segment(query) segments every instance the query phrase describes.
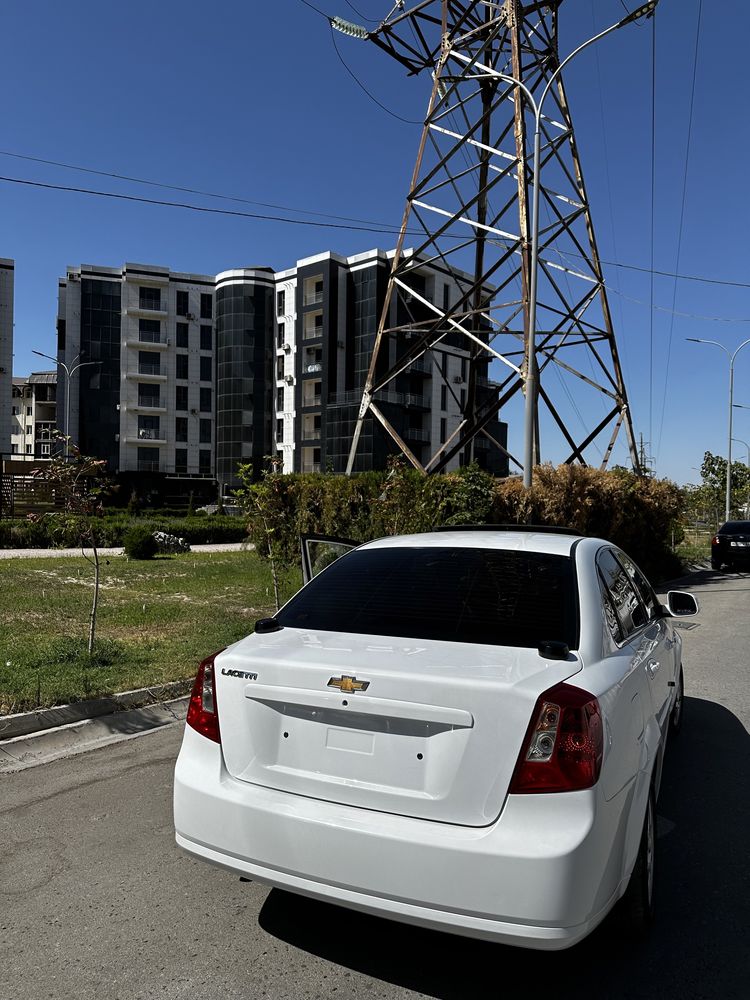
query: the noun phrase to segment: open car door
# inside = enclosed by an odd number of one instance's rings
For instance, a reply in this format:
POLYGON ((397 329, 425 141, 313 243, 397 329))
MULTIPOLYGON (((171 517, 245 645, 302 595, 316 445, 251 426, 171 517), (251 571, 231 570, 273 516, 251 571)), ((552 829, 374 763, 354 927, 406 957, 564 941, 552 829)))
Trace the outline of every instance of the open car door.
POLYGON ((327 536, 313 534, 301 536, 301 551, 304 583, 306 584, 341 556, 362 544, 355 541, 327 536))

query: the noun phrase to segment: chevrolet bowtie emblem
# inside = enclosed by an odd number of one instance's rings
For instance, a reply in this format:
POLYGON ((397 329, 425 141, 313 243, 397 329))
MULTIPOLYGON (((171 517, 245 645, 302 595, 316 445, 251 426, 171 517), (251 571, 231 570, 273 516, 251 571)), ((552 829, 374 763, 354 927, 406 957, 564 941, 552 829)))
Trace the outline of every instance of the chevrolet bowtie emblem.
POLYGON ((365 691, 369 686, 370 681, 360 681, 354 676, 343 675, 340 677, 331 677, 326 686, 338 688, 342 693, 349 693, 359 691, 365 691))

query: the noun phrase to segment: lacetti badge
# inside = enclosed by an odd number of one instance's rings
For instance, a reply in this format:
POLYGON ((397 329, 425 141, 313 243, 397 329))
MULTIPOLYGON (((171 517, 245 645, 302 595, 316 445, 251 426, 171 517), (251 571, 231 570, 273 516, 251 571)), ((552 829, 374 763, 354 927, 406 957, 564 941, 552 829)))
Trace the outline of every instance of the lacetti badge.
POLYGON ((338 688, 342 693, 349 693, 359 691, 365 691, 369 686, 370 682, 357 680, 355 676, 342 675, 341 677, 331 677, 326 686, 338 688))
POLYGON ((235 669, 230 669, 222 668, 221 673, 226 676, 230 676, 255 681, 258 677, 257 673, 251 672, 247 672, 235 669))

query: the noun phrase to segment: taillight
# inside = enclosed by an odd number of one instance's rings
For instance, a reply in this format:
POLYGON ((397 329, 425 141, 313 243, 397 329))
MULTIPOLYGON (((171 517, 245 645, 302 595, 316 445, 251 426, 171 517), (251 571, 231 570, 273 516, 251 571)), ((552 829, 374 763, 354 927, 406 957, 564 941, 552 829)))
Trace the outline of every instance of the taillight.
POLYGON ((719 544, 720 538, 719 540, 719 535, 715 535, 712 539, 712 540, 711 544, 714 545, 719 544))
POLYGON ((510 787, 510 793, 557 792, 585 789, 594 786, 599 776, 603 752, 603 731, 600 707, 597 699, 588 692, 561 683, 539 696, 514 772, 510 787))
POLYGON ((221 743, 214 679, 214 661, 218 651, 201 662, 190 697, 186 721, 187 725, 205 737, 217 743, 221 743))

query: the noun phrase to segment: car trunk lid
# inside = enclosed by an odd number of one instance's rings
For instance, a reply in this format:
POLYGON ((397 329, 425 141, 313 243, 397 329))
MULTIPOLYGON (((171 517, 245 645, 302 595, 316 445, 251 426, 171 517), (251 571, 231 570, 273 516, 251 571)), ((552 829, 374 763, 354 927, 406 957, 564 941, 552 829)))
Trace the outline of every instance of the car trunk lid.
POLYGON ((544 659, 536 649, 283 628, 276 633, 251 635, 216 658, 217 699, 226 768, 234 778, 287 792, 358 807, 450 823, 481 826, 492 822, 500 813, 537 697, 545 690, 577 673, 582 665, 574 652, 566 660, 544 659))

